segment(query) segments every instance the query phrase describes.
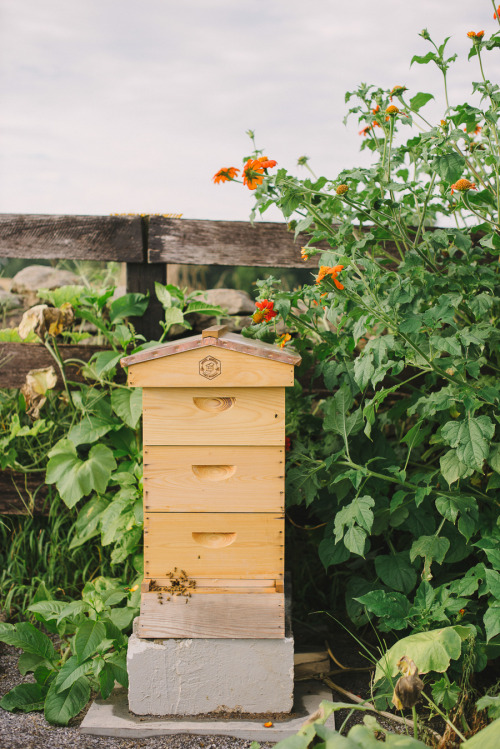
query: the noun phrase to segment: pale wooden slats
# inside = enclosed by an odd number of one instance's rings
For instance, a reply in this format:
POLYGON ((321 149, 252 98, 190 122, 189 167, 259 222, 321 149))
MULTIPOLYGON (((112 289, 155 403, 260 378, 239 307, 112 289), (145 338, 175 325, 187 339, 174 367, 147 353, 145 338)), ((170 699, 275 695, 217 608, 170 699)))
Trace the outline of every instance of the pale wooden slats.
POLYGON ((270 513, 146 513, 144 517, 145 531, 145 576, 154 579, 165 577, 176 568, 184 570, 189 578, 250 578, 272 579, 281 578, 283 571, 283 516, 270 513))
MULTIPOLYGON (((132 364, 129 370, 129 385, 143 387, 228 387, 237 383, 242 387, 277 387, 294 386, 294 368, 292 364, 245 354, 215 346, 204 346, 173 355, 132 364), (214 376, 204 370, 209 356, 216 360, 214 367, 214 376)), ((128 356, 128 361, 134 358, 128 356)))
POLYGON ((145 510, 151 512, 279 512, 284 510, 284 448, 276 446, 179 446, 149 445, 144 448, 144 490, 145 510))
POLYGON ((181 596, 172 598, 168 602, 165 593, 160 597, 164 603, 160 604, 157 593, 142 593, 141 608, 138 630, 139 637, 150 638, 248 638, 267 639, 285 637, 284 593, 220 593, 194 594, 188 599, 181 596))
POLYGON ((284 445, 285 405, 284 389, 263 387, 250 390, 245 388, 145 388, 143 392, 144 445, 284 445))

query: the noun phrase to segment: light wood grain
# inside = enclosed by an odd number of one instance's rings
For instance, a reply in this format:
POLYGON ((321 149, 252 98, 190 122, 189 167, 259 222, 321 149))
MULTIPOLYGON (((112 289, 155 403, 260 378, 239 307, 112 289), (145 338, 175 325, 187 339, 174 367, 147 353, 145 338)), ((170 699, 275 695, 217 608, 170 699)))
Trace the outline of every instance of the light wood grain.
POLYGON ((143 387, 198 387, 207 388, 232 386, 241 387, 279 387, 292 386, 294 382, 294 365, 213 346, 206 346, 159 358, 134 364, 129 368, 129 385, 143 387), (217 368, 221 372, 211 379, 199 373, 205 369, 203 363, 209 356, 221 363, 217 368))
POLYGON ((164 577, 176 568, 184 570, 189 578, 251 578, 274 579, 283 575, 283 516, 270 513, 145 513, 144 519, 145 535, 144 553, 145 567, 145 577, 156 579, 164 577), (229 546, 214 547, 204 545, 196 539, 199 534, 237 534, 229 546))
POLYGON ((284 637, 284 595, 277 593, 235 593, 194 595, 188 600, 181 596, 172 598, 168 602, 165 594, 161 595, 162 605, 156 593, 147 593, 142 595, 140 617, 138 627, 138 636, 145 638, 246 638, 267 639, 284 637))
POLYGON ((285 420, 284 388, 219 388, 203 389, 183 388, 143 388, 144 445, 283 445, 285 420), (230 406, 227 399, 235 399, 230 406))
MULTIPOLYGON (((195 581, 195 590, 197 594, 247 593, 266 593, 283 592, 283 579, 250 579, 200 578, 189 578, 195 581)), ((164 586, 169 587, 173 579, 166 577, 158 577, 153 580, 159 586, 164 586)), ((144 578, 141 588, 141 592, 151 592, 150 588, 152 580, 149 578, 144 578)))
POLYGON ((277 446, 216 446, 169 446, 152 445, 144 447, 144 501, 146 511, 191 512, 281 512, 284 506, 284 448, 277 446))

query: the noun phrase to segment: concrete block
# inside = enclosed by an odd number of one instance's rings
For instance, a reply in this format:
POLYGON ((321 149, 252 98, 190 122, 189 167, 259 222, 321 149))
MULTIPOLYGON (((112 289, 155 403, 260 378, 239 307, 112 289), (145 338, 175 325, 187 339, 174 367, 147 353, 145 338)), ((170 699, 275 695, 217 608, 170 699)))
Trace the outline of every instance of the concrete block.
POLYGON ((293 636, 277 639, 171 639, 157 640, 141 639, 134 633, 129 639, 127 661, 129 680, 129 709, 137 715, 177 715, 192 716, 216 712, 254 714, 290 712, 293 704, 294 654, 293 636))
MULTIPOLYGON (((322 700, 332 700, 332 693, 320 681, 296 683, 295 700, 292 714, 279 721, 272 714, 265 718, 255 719, 241 718, 219 719, 215 717, 206 718, 180 717, 174 718, 140 717, 129 712, 126 689, 116 688, 108 700, 96 699, 85 716, 80 728, 81 734, 127 738, 132 740, 170 735, 213 736, 227 736, 239 739, 263 742, 276 742, 296 734, 306 720, 311 720, 322 700), (273 723, 271 727, 263 725, 269 721, 273 723)), ((326 721, 327 727, 334 731, 335 725, 334 713, 326 721)), ((196 746, 196 741, 186 739, 186 746, 196 746)))

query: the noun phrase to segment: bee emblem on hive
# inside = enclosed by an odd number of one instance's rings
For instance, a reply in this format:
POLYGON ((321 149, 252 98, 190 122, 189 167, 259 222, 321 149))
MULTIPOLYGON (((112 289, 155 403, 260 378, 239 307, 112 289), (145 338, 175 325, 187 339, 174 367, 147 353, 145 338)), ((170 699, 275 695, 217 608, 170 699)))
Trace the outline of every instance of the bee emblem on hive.
POLYGON ((211 380, 215 378, 220 375, 222 370, 221 363, 218 359, 212 356, 207 356, 199 362, 199 374, 207 379, 211 380))

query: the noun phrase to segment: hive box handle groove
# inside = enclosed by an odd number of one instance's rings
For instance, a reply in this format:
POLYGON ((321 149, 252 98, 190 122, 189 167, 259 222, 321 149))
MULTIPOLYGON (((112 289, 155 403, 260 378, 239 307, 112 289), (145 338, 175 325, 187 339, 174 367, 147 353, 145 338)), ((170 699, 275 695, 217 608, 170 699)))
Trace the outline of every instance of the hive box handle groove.
POLYGON ((213 482, 217 482, 226 480, 233 476, 236 470, 236 465, 192 465, 192 471, 196 477, 202 481, 213 482))
POLYGON ((237 533, 199 532, 193 532, 192 537, 195 543, 207 548, 222 548, 233 544, 237 537, 237 533))

